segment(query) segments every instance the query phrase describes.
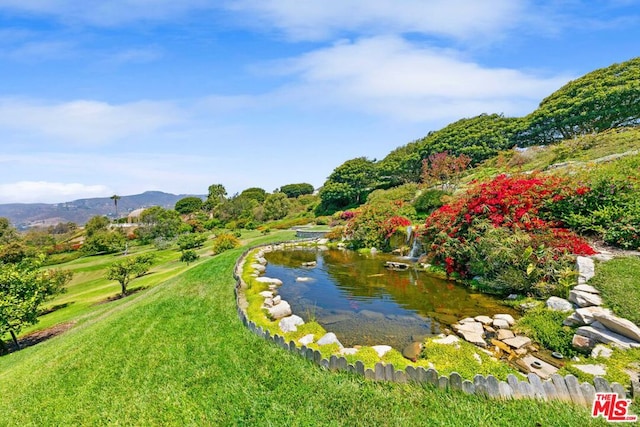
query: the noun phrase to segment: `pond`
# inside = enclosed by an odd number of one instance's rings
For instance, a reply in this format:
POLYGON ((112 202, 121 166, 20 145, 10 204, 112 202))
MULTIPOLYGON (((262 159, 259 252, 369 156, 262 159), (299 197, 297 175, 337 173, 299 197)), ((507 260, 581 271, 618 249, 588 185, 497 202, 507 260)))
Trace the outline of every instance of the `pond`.
POLYGON ((335 333, 344 346, 386 344, 400 350, 413 341, 421 340, 466 317, 503 313, 516 314, 513 310, 501 304, 496 297, 471 291, 450 281, 435 278, 413 268, 405 270, 388 270, 384 265, 386 261, 411 262, 399 257, 385 254, 365 255, 354 251, 334 249, 298 248, 272 252, 264 254, 268 262, 265 275, 283 280, 283 284, 278 291, 282 298, 290 303, 293 313, 307 321, 316 320, 327 330, 335 333), (315 262, 316 266, 302 266, 310 262, 315 262))

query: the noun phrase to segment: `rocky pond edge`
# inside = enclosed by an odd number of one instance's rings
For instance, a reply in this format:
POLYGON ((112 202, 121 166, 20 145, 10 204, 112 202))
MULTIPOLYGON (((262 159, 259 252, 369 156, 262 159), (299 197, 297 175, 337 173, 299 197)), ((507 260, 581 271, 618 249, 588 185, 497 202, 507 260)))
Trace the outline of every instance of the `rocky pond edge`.
MULTIPOLYGON (((275 344, 285 350, 298 355, 327 370, 353 373, 375 381, 390 381, 398 383, 408 383, 427 384, 444 391, 456 391, 500 400, 521 399, 534 399, 546 401, 562 401, 590 408, 598 393, 615 393, 622 399, 640 397, 640 385, 632 380, 628 388, 616 382, 610 383, 602 377, 595 376, 593 384, 586 382, 580 383, 574 375, 562 376, 558 374, 551 375, 549 379, 543 380, 536 374, 528 373, 525 381, 512 374, 508 375, 507 381, 502 381, 491 375, 476 374, 473 379, 464 379, 456 372, 452 372, 449 376, 441 375, 433 368, 408 366, 403 370, 397 369, 390 363, 377 362, 373 368, 366 368, 362 360, 350 365, 345 357, 334 355, 327 359, 318 351, 293 341, 287 342, 283 336, 258 326, 249 319, 243 306, 241 289, 247 286, 242 277, 242 269, 248 255, 257 249, 273 248, 274 244, 256 246, 246 249, 236 262, 233 273, 236 284, 234 291, 238 316, 245 327, 260 337, 275 344)), ((296 245, 313 242, 314 238, 305 241, 297 240, 277 243, 277 245, 296 245)), ((281 318, 291 317, 296 318, 290 314, 281 318)), ((279 301, 275 306, 280 305, 283 301, 279 301)), ((256 265, 264 265, 257 261, 256 265)))

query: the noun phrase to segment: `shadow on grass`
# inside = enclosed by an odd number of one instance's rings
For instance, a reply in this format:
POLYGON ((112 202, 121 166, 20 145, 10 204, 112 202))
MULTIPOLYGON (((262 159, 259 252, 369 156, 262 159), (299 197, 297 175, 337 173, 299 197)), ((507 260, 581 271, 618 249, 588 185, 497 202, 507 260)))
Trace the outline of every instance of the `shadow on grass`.
POLYGON ((0 356, 8 354, 35 345, 64 333, 75 325, 75 320, 70 322, 62 323, 46 329, 30 333, 18 339, 20 347, 19 349, 13 341, 4 342, 4 348, 0 343, 0 356))
POLYGON ((148 286, 141 286, 131 289, 127 290, 127 294, 122 294, 120 293, 109 297, 103 300, 97 302, 93 304, 95 306, 104 304, 119 300, 126 297, 130 296, 144 290, 148 289, 148 286))

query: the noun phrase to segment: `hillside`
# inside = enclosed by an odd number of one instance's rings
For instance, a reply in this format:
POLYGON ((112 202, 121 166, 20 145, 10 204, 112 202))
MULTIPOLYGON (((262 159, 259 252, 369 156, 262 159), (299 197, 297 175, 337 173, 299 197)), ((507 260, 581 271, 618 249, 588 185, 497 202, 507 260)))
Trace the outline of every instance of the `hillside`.
MULTIPOLYGON (((0 217, 7 217, 17 228, 24 228, 41 225, 52 225, 62 222, 72 222, 82 225, 90 218, 97 215, 115 216, 114 201, 107 197, 100 198, 89 198, 54 204, 28 203, 0 204, 0 217)), ((153 206, 159 206, 172 209, 177 201, 188 195, 178 195, 157 191, 147 191, 138 195, 121 196, 118 202, 118 208, 119 216, 126 216, 127 213, 139 208, 153 206)))

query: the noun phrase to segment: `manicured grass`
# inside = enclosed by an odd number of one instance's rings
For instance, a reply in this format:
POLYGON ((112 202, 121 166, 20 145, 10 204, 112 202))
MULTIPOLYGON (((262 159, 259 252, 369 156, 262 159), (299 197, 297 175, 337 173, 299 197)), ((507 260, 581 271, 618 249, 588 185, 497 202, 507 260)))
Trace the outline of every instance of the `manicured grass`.
MULTIPOLYGON (((207 260, 155 287, 99 307, 100 313, 60 336, 0 359, 0 424, 9 425, 232 425, 319 425, 540 426, 605 425, 605 421, 592 419, 586 409, 563 404, 528 401, 501 402, 410 385, 378 383, 345 373, 330 373, 259 338, 244 328, 237 317, 233 292, 232 268, 242 249, 236 249, 207 260)), ((277 238, 266 236, 261 241, 277 238)))
POLYGON ((634 257, 629 257, 625 258, 616 258, 610 261, 598 264, 596 268, 596 275, 588 282, 600 290, 605 306, 609 307, 618 315, 626 318, 637 324, 640 324, 640 258, 634 257))

